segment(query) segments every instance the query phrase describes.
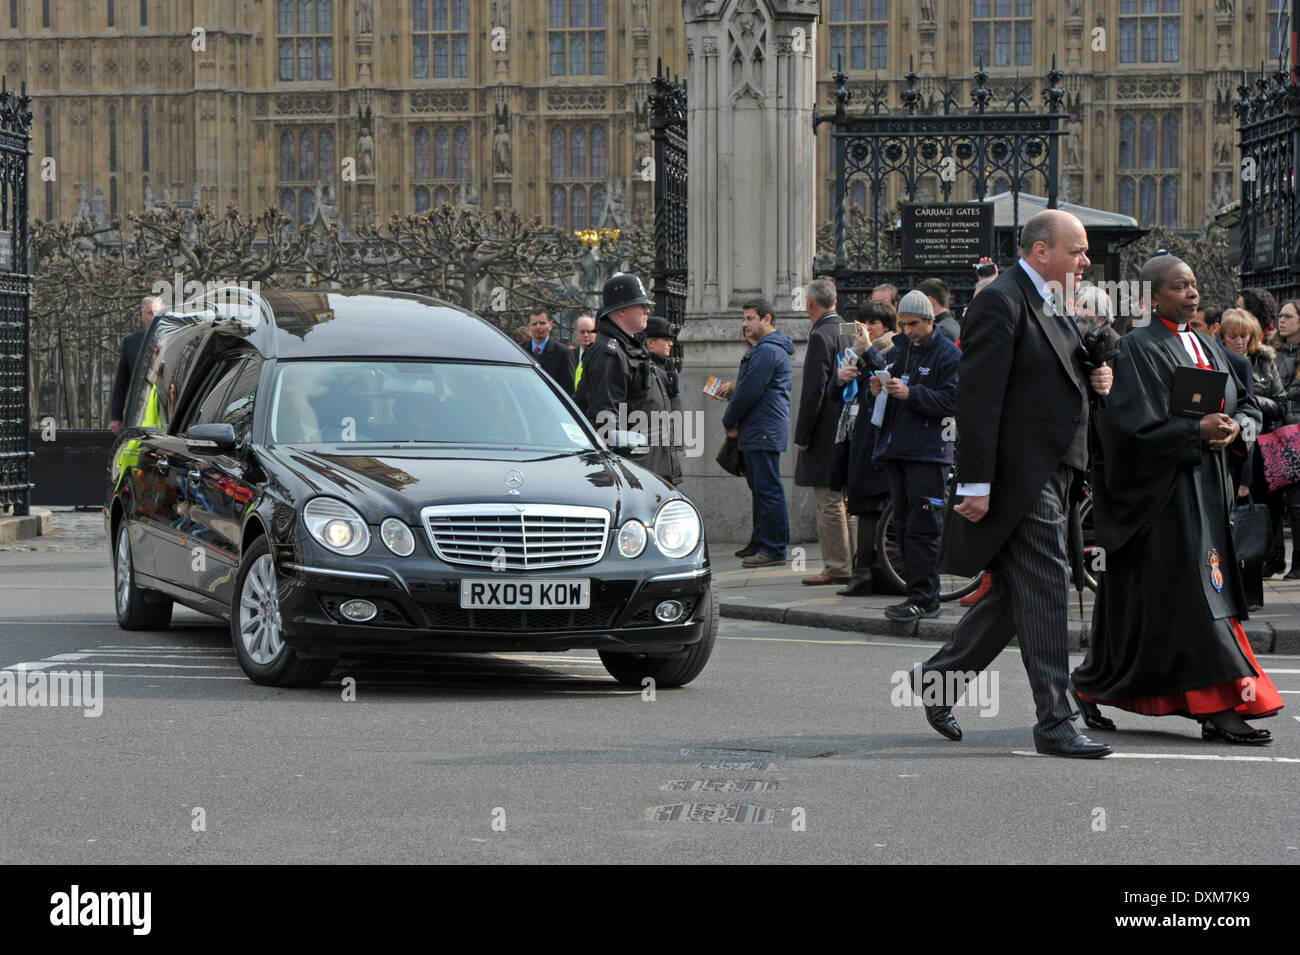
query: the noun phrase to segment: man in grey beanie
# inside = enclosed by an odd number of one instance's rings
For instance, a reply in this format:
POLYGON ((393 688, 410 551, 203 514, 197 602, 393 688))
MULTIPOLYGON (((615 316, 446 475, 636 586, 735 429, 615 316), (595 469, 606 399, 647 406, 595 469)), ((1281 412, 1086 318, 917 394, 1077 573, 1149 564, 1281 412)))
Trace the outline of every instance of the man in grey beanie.
POLYGON ((904 335, 884 357, 890 377, 882 383, 876 376, 870 379, 871 394, 884 397, 883 418, 877 432, 875 457, 885 462, 889 479, 895 534, 903 555, 907 599, 885 611, 890 619, 909 621, 939 615, 939 580, 937 571, 947 473, 953 459, 955 430, 952 426, 960 352, 937 325, 931 301, 922 291, 912 290, 900 301, 898 323, 904 335))

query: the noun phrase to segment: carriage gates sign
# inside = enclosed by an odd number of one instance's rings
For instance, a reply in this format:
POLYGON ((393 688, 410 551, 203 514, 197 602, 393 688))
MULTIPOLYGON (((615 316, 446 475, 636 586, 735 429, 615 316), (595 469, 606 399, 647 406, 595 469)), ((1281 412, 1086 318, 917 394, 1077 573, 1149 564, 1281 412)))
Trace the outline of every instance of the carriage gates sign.
POLYGON ((992 203, 984 202, 961 202, 957 203, 905 203, 902 208, 901 258, 904 267, 957 267, 974 265, 981 257, 994 255, 994 220, 992 203))

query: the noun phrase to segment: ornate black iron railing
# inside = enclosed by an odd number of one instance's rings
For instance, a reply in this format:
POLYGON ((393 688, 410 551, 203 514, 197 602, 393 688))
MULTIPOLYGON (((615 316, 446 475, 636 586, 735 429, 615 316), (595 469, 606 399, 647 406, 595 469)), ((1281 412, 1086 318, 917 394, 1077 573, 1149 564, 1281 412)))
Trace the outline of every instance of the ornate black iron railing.
POLYGON ((1240 276, 1243 286, 1266 288, 1280 300, 1300 297, 1300 205, 1297 201, 1297 162, 1300 158, 1300 64, 1287 72, 1280 68, 1270 76, 1262 69, 1252 85, 1244 69, 1235 107, 1239 122, 1241 158, 1240 276))
MULTIPOLYGON (((654 313, 666 319, 676 337, 685 321, 687 266, 687 94, 685 80, 670 79, 659 60, 650 98, 650 121, 654 158, 654 235, 655 251, 651 295, 655 303, 654 313)), ((679 365, 682 357, 680 342, 674 352, 679 365)))
POLYGON ((28 188, 28 163, 32 114, 24 82, 18 94, 7 89, 7 81, 0 77, 0 507, 11 507, 15 515, 27 515, 30 495, 28 435, 29 428, 28 373, 30 298, 28 188))
POLYGON ((1057 205, 1059 170, 1059 137, 1064 134, 1064 91, 1054 55, 1041 96, 1047 112, 1029 111, 1033 83, 1016 78, 999 111, 989 111, 997 99, 988 86, 988 74, 981 65, 974 74, 970 109, 962 110, 956 87, 945 78, 928 112, 921 112, 922 94, 915 88, 919 77, 910 67, 901 94, 902 112, 890 113, 886 89, 878 84, 867 89, 868 101, 863 113, 848 113, 853 93, 842 70, 835 71, 834 113, 827 117, 814 108, 814 132, 824 122, 832 127, 834 265, 814 272, 835 278, 843 310, 866 298, 874 285, 884 281, 910 288, 923 277, 940 276, 949 281, 958 308, 969 296, 975 282, 974 269, 952 271, 903 267, 890 260, 889 235, 893 230, 894 210, 884 208, 891 181, 901 179, 903 200, 915 203, 922 180, 938 181, 937 201, 989 199, 994 182, 1004 182, 1011 195, 1012 215, 1010 242, 999 243, 993 254, 1005 266, 1008 246, 1013 250, 1020 226, 1020 196, 1031 174, 1041 178, 1049 209, 1057 205), (862 209, 870 236, 853 244, 858 254, 851 255, 847 236, 850 190, 857 181, 865 185, 866 206, 862 209))

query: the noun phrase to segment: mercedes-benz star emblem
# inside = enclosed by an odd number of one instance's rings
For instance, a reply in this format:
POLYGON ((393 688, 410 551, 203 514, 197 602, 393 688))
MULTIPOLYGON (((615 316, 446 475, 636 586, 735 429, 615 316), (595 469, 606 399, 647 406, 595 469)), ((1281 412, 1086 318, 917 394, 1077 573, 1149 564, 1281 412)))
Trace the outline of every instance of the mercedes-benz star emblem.
POLYGON ((516 495, 519 494, 518 488, 524 483, 524 476, 521 470, 513 469, 505 475, 505 483, 508 489, 508 493, 516 495))

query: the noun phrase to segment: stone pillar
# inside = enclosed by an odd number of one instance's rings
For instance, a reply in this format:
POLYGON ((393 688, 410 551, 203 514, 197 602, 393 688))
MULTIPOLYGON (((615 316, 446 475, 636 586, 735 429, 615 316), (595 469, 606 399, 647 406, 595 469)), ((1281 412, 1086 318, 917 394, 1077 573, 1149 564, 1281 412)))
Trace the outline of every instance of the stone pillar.
MULTIPOLYGON (((721 418, 725 405, 700 392, 708 375, 734 379, 746 346, 741 328, 742 302, 759 295, 773 303, 779 327, 796 340, 793 421, 808 323, 801 309, 793 310, 795 291, 811 280, 816 235, 815 152, 812 111, 815 100, 816 29, 820 13, 819 0, 683 0, 687 53, 689 171, 687 321, 681 335, 686 357, 682 380, 684 407, 704 423, 697 456, 685 458, 683 490, 702 508, 711 539, 721 542, 749 537, 750 497, 742 479, 729 476, 713 460, 723 437, 721 418)), ((792 439, 782 462, 791 514, 792 540, 816 539, 810 490, 793 488, 795 452, 792 439)))

